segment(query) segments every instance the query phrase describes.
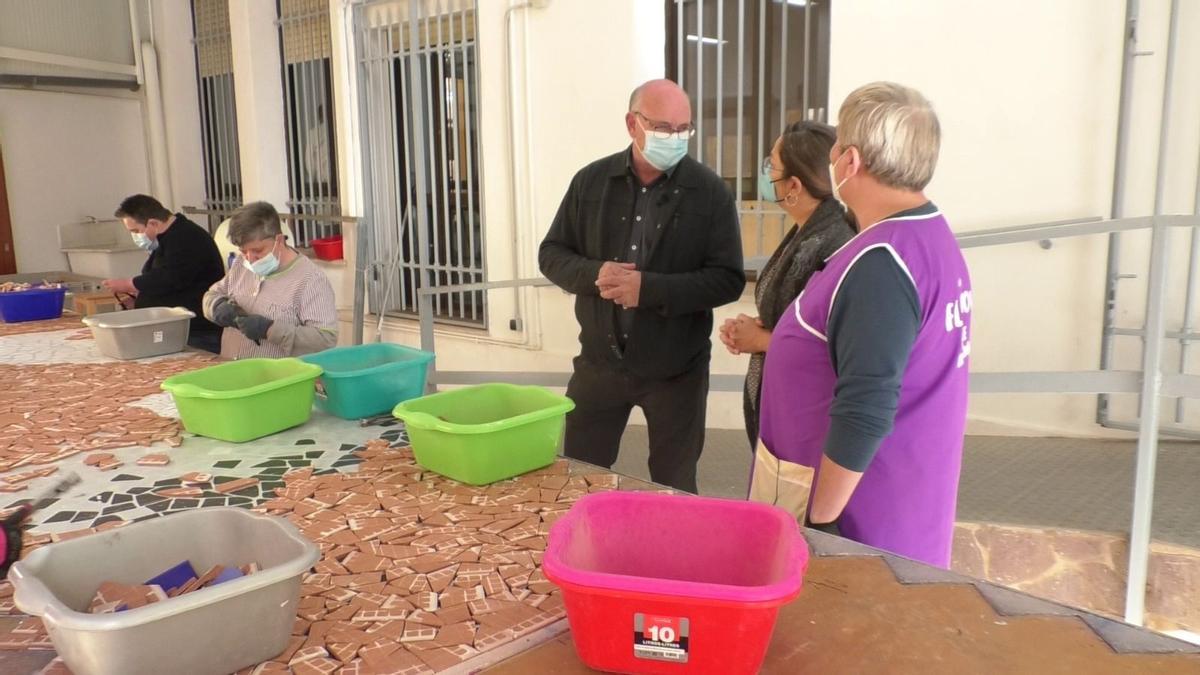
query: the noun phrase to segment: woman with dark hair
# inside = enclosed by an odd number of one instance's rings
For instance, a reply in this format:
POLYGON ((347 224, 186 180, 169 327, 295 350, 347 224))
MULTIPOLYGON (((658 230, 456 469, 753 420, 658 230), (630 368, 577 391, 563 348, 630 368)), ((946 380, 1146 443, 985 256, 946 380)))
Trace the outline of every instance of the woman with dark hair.
POLYGON ((772 331, 781 314, 800 293, 811 275, 822 265, 824 261, 855 234, 840 203, 833 197, 828 170, 829 152, 836 140, 835 128, 812 120, 791 124, 776 141, 770 155, 763 160, 759 182, 761 198, 777 203, 795 223, 759 274, 755 290, 758 318, 740 314, 737 318, 725 320, 719 336, 731 354, 751 354, 744 390, 744 410, 746 427, 752 448, 757 444, 760 389, 766 354, 772 331))

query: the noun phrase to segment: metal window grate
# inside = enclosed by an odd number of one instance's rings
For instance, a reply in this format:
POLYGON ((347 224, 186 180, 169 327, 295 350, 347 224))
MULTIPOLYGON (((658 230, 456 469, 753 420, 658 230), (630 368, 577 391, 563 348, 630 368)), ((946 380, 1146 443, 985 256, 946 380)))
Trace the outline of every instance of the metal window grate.
MULTIPOLYGON (((331 75, 331 43, 329 6, 327 0, 279 0, 278 7, 289 177, 289 209, 294 213, 327 216, 340 214, 340 204, 338 192, 331 75)), ((296 246, 307 247, 315 239, 341 233, 340 224, 314 219, 296 220, 296 246)))
POLYGON ((192 5, 195 37, 206 189, 205 207, 222 215, 209 216, 210 229, 214 229, 221 220, 243 203, 243 198, 237 128, 228 0, 193 0, 192 5))
MULTIPOLYGON (((474 0, 377 0, 354 6, 359 102, 366 210, 373 228, 368 247, 374 272, 369 291, 371 311, 415 315, 418 308, 417 288, 482 282, 485 278, 479 142, 478 75, 476 40, 476 4, 474 0)), ((439 321, 477 326, 486 325, 485 292, 463 291, 434 296, 434 309, 439 321)))
POLYGON ((761 201, 756 185, 760 163, 786 125, 805 119, 824 121, 828 119, 828 89, 830 0, 667 0, 667 76, 681 84, 695 100, 693 114, 697 130, 692 154, 724 178, 738 200, 743 232, 743 247, 748 266, 770 254, 786 231, 784 214, 774 203, 761 201))

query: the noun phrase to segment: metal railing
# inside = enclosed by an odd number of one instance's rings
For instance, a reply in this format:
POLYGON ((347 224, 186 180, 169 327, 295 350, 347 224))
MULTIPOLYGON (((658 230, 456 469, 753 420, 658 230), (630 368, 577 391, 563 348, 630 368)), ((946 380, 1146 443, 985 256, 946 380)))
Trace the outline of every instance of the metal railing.
POLYGON ((205 208, 219 213, 210 219, 210 229, 214 229, 220 220, 243 203, 243 195, 238 137, 228 0, 192 0, 201 120, 201 125, 205 179, 205 208))
MULTIPOLYGON (((802 120, 825 121, 828 117, 830 3, 824 0, 672 0, 667 13, 667 76, 680 84, 693 97, 696 134, 691 155, 717 172, 731 188, 740 206, 760 198, 757 179, 762 158, 769 153, 777 136, 788 124, 802 120)), ((766 237, 767 223, 784 215, 774 203, 767 202, 758 208, 740 208, 743 223, 756 222, 756 241, 748 241, 744 247, 747 258, 765 259, 772 247, 766 237)))
MULTIPOLYGON (((282 75, 289 177, 289 193, 288 208, 297 214, 330 215, 340 213, 333 114, 331 67, 332 50, 328 1, 323 0, 280 0, 278 25, 282 59, 282 75)), ((296 220, 296 246, 309 247, 312 240, 341 233, 340 225, 320 218, 296 220)))
MULTIPOLYGON (((372 275, 368 291, 372 312, 416 314, 419 288, 449 284, 468 285, 485 279, 484 227, 481 203, 479 100, 475 0, 449 0, 432 4, 413 0, 370 0, 353 6, 365 203, 373 230, 368 245, 369 259, 392 261, 391 271, 382 275, 372 275)), ((440 320, 478 326, 486 324, 486 294, 475 291, 459 291, 434 297, 434 310, 440 320)))

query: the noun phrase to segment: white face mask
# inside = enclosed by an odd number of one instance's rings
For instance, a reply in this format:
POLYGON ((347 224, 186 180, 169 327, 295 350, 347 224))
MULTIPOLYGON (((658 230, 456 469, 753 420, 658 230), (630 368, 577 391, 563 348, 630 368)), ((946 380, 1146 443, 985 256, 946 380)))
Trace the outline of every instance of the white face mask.
POLYGON ((847 207, 844 201, 840 196, 839 189, 849 178, 848 176, 839 183, 836 178, 835 166, 846 154, 844 151, 835 161, 829 164, 829 171, 830 183, 832 187, 832 195, 843 207, 847 207))
POLYGON ((279 261, 274 251, 278 244, 277 240, 270 253, 263 257, 252 263, 247 259, 243 258, 243 263, 246 269, 260 277, 266 277, 278 269, 279 265, 279 261))

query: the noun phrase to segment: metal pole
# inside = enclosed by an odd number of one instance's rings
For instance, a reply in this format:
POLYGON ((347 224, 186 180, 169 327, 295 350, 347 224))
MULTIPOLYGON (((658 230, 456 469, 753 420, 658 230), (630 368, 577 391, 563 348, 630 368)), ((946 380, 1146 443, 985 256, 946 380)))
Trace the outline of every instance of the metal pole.
POLYGON ((735 151, 736 159, 736 198, 739 209, 743 198, 742 183, 744 168, 743 146, 744 78, 744 63, 745 41, 744 20, 745 0, 738 0, 737 86, 736 91, 736 147, 735 151))
MULTIPOLYGON (((766 96, 765 61, 767 32, 766 31, 766 0, 759 0, 759 28, 756 39, 758 50, 758 81, 757 96, 758 100, 757 121, 757 134, 756 157, 760 157, 764 152, 765 100, 766 96)), ((761 201, 766 195, 760 195, 757 217, 757 244, 756 253, 762 256, 764 252, 764 233, 765 223, 764 218, 765 202, 761 201)))
MULTIPOLYGON (((366 220, 361 220, 355 227, 355 273, 354 292, 355 302, 352 340, 357 346, 364 342, 365 304, 367 290, 365 277, 368 269, 370 253, 370 248, 367 236, 369 229, 366 220)), ((355 60, 359 83, 358 102, 360 130, 366 131, 369 127, 368 109, 363 100, 365 94, 363 88, 370 83, 363 55, 366 48, 362 41, 366 31, 359 29, 362 22, 360 5, 352 10, 351 30, 355 47, 355 60)), ((372 201, 372 188, 370 178, 369 157, 365 147, 360 147, 361 160, 363 165, 363 179, 364 214, 368 214, 372 201)), ((369 137, 364 133, 360 143, 364 146, 369 145, 369 137)))
POLYGON ((802 118, 806 120, 810 119, 809 112, 809 93, 810 81, 812 74, 812 69, 810 60, 811 54, 810 42, 811 26, 811 14, 812 2, 806 2, 804 5, 804 29, 803 52, 802 103, 802 118))
POLYGON ((412 154, 416 168, 415 174, 416 210, 415 218, 411 221, 417 224, 419 280, 418 288, 432 286, 429 270, 429 253, 427 243, 429 232, 427 190, 427 173, 429 166, 427 159, 426 136, 422 132, 426 126, 422 99, 427 93, 422 86, 421 60, 416 53, 416 48, 420 43, 418 3, 412 1, 409 5, 410 73, 410 90, 414 95, 412 100, 408 102, 413 124, 412 143, 412 154))
POLYGON ((716 102, 716 147, 715 151, 716 159, 715 165, 718 175, 724 176, 723 157, 723 102, 725 90, 724 76, 724 60, 723 56, 725 43, 724 36, 724 0, 718 0, 717 5, 718 18, 717 29, 717 68, 715 92, 716 102))
MULTIPOLYGON (((1144 611, 1151 531, 1161 393, 1163 378, 1161 366, 1165 327, 1164 302, 1169 262, 1167 251, 1169 232, 1164 224, 1156 223, 1153 230, 1149 272, 1145 347, 1143 357, 1143 382, 1136 466, 1125 616, 1127 622, 1138 625, 1144 624, 1144 611)), ((1178 40, 1179 0, 1172 0, 1160 126, 1154 207, 1155 217, 1162 215, 1167 169, 1167 146, 1169 135, 1173 77, 1178 40)))
MULTIPOLYGON (((1137 54, 1137 25, 1139 14, 1139 0, 1126 0, 1126 13, 1123 28, 1124 53, 1120 88, 1113 182, 1110 217, 1114 219, 1124 218, 1129 128, 1132 116, 1132 98, 1134 82, 1134 59, 1137 54)), ((1112 368, 1112 337, 1108 331, 1116 322, 1116 296, 1119 274, 1121 235, 1116 232, 1109 234, 1105 278, 1104 305, 1099 369, 1107 370, 1112 368)), ((1103 426, 1107 424, 1109 412, 1109 394, 1100 394, 1097 400, 1097 423, 1103 426)))
MULTIPOLYGON (((404 160, 404 174, 401 173, 399 142, 401 134, 405 137, 405 148, 409 147, 407 139, 407 122, 403 114, 397 115, 398 101, 402 99, 407 103, 410 99, 405 87, 406 79, 402 68, 399 69, 400 83, 400 99, 396 87, 397 72, 395 66, 398 49, 393 40, 392 25, 388 25, 382 41, 386 46, 386 53, 380 57, 380 68, 387 80, 385 114, 383 118, 387 123, 386 150, 391 166, 391 173, 388 182, 388 198, 389 218, 386 260, 399 262, 403 257, 405 227, 403 223, 411 224, 411 208, 412 200, 409 195, 410 179, 411 174, 407 151, 404 160), (403 125, 403 132, 397 132, 396 124, 403 125)), ((400 263, 386 267, 386 288, 399 287, 398 296, 381 303, 381 316, 390 310, 393 303, 403 307, 407 295, 406 274, 401 274, 400 263)), ((408 229, 409 237, 412 242, 412 230, 408 229)), ((381 254, 378 259, 382 260, 386 257, 381 254)))
MULTIPOLYGON (((422 261, 422 267, 427 267, 435 285, 438 281, 438 276, 430 265, 440 264, 440 247, 438 234, 443 216, 437 213, 439 194, 437 161, 438 153, 436 138, 438 121, 435 109, 436 87, 433 53, 434 34, 430 25, 431 19, 429 15, 423 16, 424 24, 425 43, 422 50, 425 65, 424 72, 425 79, 421 82, 423 103, 428 114, 427 120, 423 126, 426 132, 426 143, 423 161, 421 165, 428 174, 428 197, 431 203, 430 208, 434 213, 434 220, 430 224, 426 242, 422 247, 432 250, 432 260, 422 261)), ((441 294, 433 297, 436 312, 441 314, 442 310, 441 294)))
MULTIPOLYGON (((474 230, 475 232, 474 144, 473 129, 475 122, 471 80, 472 71, 475 67, 474 48, 474 36, 475 16, 472 12, 472 40, 469 46, 465 43, 467 31, 466 10, 464 9, 462 15, 462 30, 464 38, 464 103, 466 131, 466 146, 468 229, 468 246, 470 254, 471 277, 474 281, 476 244, 474 230), (473 54, 468 61, 468 53, 473 54)), ((471 304, 472 320, 477 320, 481 309, 473 299, 478 295, 473 295, 471 304)))
POLYGON ((677 74, 679 86, 686 89, 684 61, 686 38, 684 23, 684 18, 685 8, 682 0, 676 0, 676 18, 677 26, 676 30, 677 44, 677 74))
MULTIPOLYGON (((1180 360, 1179 373, 1185 374, 1189 365, 1189 349, 1192 338, 1188 336, 1192 331, 1195 320, 1195 282, 1200 273, 1200 227, 1193 226, 1191 231, 1189 253, 1189 263, 1185 299, 1184 315, 1181 331, 1183 335, 1180 339, 1180 360)), ((1193 214, 1200 216, 1200 152, 1198 154, 1197 178, 1195 192, 1193 214)), ((1181 397, 1176 400, 1175 422, 1179 423, 1183 422, 1185 410, 1185 399, 1181 397)))
MULTIPOLYGON (((417 300, 419 324, 420 344, 422 350, 431 353, 435 353, 435 339, 433 309, 430 295, 419 289, 417 293, 417 300)), ((436 358, 428 365, 428 391, 436 391, 436 358)))
MULTIPOLYGON (((518 201, 518 168, 515 134, 516 121, 515 98, 513 93, 512 18, 514 12, 531 6, 528 1, 507 8, 504 18, 505 52, 506 61, 505 68, 508 151, 510 164, 509 189, 511 226, 513 230, 513 244, 511 260, 514 276, 520 276, 520 236, 519 223, 520 213, 518 201)), ((520 289, 513 288, 513 314, 509 324, 512 331, 520 331, 524 330, 521 306, 522 295, 520 289)), ((523 52, 523 58, 528 58, 528 54, 523 52)), ((476 16, 476 26, 478 26, 478 16, 476 16)))
POLYGON ((287 45, 290 33, 295 28, 290 16, 280 16, 280 31, 284 47, 281 68, 283 81, 285 113, 284 117, 287 146, 290 150, 288 160, 290 203, 291 209, 302 212, 298 207, 300 196, 300 183, 303 179, 305 167, 305 155, 298 130, 298 122, 295 109, 295 103, 298 97, 296 83, 293 75, 296 69, 288 62, 287 45))
MULTIPOLYGON (((462 44, 465 36, 460 32, 455 39, 456 13, 452 8, 446 14, 451 47, 448 52, 449 56, 450 76, 448 81, 454 92, 447 94, 447 100, 450 105, 446 109, 452 142, 450 155, 453 161, 448 190, 452 186, 453 192, 454 214, 453 240, 455 244, 453 255, 448 255, 448 263, 457 267, 461 271, 451 280, 460 283, 464 283, 463 268, 463 226, 464 220, 462 212, 462 165, 459 128, 461 123, 458 69, 457 63, 463 52, 462 44)), ((466 310, 465 294, 457 293, 452 296, 457 299, 460 318, 465 318, 466 310)))
POLYGON ((783 0, 780 4, 781 42, 780 53, 786 56, 778 60, 780 72, 779 111, 779 127, 782 132, 786 125, 787 74, 788 32, 788 0, 783 0))
MULTIPOLYGON (((431 96, 430 105, 437 104, 437 114, 430 117, 439 124, 438 151, 433 157, 437 159, 440 166, 440 188, 442 199, 442 208, 438 230, 435 240, 435 262, 449 267, 452 263, 450 249, 452 238, 451 229, 450 162, 448 149, 451 145, 447 135, 447 119, 446 112, 449 95, 445 70, 447 49, 443 29, 443 25, 448 16, 440 0, 437 4, 437 45, 436 56, 432 59, 436 65, 436 91, 440 92, 440 96, 431 96)), ((445 299, 448 317, 459 318, 454 311, 453 294, 446 294, 445 299)), ((449 274, 441 271, 438 275, 438 283, 444 277, 447 283, 451 283, 449 274)), ((433 77, 435 71, 431 68, 430 72, 431 84, 435 81, 433 77)))
POLYGON ((703 0, 696 0, 697 5, 696 46, 697 73, 696 82, 696 104, 697 110, 695 116, 697 128, 696 159, 703 164, 704 150, 704 107, 703 102, 704 80, 704 63, 703 54, 704 40, 703 27, 704 9, 703 0))

